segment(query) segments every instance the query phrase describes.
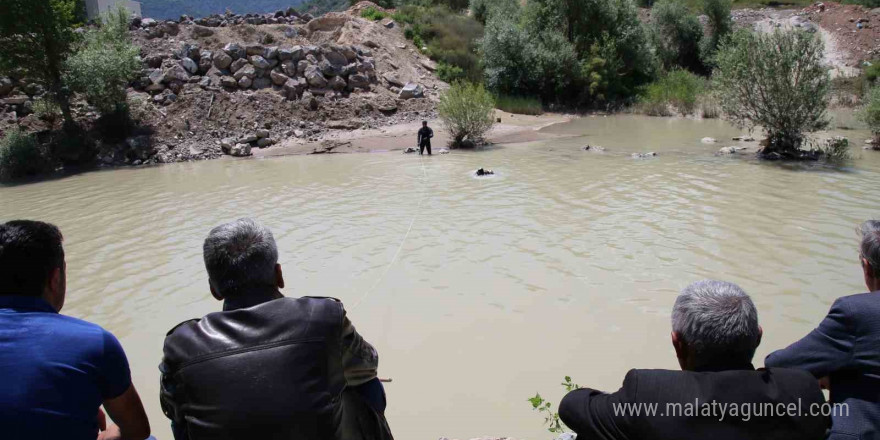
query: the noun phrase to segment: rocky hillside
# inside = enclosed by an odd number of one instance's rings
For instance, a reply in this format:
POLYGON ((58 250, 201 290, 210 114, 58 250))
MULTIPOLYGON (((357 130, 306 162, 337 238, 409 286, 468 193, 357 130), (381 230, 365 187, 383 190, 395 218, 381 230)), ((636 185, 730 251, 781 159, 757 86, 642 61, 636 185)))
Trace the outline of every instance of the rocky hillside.
POLYGON ((159 19, 168 19, 177 18, 183 15, 196 16, 204 16, 212 14, 225 13, 227 9, 240 13, 246 12, 259 13, 266 13, 286 9, 291 6, 296 6, 303 2, 299 0, 252 0, 245 2, 234 2, 227 0, 140 0, 143 16, 159 19))
MULTIPOLYGON (((270 14, 222 15, 176 20, 134 19, 131 28, 132 39, 142 47, 143 75, 130 87, 129 98, 133 115, 142 128, 124 141, 97 140, 97 162, 104 165, 160 163, 214 158, 225 154, 249 156, 252 148, 267 148, 279 141, 317 144, 331 131, 373 128, 434 117, 434 105, 447 85, 433 76, 434 64, 411 44, 393 21, 374 22, 359 17, 359 11, 373 4, 364 1, 348 11, 314 18, 291 9, 270 14)), ((54 125, 33 115, 34 101, 44 92, 22 80, 0 79, 0 133, 15 123, 32 132, 48 131, 54 125)), ((92 121, 97 117, 84 102, 75 103, 76 118, 92 121)))

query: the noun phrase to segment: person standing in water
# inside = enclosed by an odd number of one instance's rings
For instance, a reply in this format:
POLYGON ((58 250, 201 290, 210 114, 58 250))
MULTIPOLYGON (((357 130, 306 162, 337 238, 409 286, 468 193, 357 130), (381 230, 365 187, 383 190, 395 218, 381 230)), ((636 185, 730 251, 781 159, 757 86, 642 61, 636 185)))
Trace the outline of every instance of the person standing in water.
POLYGON ((429 126, 427 121, 422 121, 422 128, 418 132, 418 138, 419 154, 422 155, 427 147, 428 156, 432 154, 431 147, 431 143, 430 139, 434 136, 433 131, 429 126))

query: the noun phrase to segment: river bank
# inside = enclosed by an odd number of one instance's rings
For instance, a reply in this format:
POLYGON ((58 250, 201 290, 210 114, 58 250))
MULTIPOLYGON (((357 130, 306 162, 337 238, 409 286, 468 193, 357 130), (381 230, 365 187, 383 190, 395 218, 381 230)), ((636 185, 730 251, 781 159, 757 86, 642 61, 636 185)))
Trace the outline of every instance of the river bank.
MULTIPOLYGON (((402 151, 409 147, 416 147, 416 133, 421 125, 421 121, 414 121, 410 123, 401 123, 381 128, 346 131, 337 131, 326 133, 317 143, 295 139, 288 139, 270 148, 252 150, 253 157, 270 157, 307 154, 384 152, 389 151, 402 151)), ((496 110, 496 120, 500 120, 487 135, 486 141, 491 144, 532 142, 562 137, 565 135, 542 132, 543 128, 570 121, 576 116, 559 114, 546 114, 538 116, 516 115, 496 110)), ((437 155, 441 149, 448 149, 450 138, 441 121, 436 119, 429 119, 429 125, 433 128, 435 136, 432 141, 432 152, 437 155)))

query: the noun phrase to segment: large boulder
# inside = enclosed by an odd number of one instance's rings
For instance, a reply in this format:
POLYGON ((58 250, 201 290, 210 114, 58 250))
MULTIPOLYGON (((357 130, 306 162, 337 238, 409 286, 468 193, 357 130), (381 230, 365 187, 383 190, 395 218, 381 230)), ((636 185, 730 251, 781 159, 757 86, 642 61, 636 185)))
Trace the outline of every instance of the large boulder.
POLYGON ((187 57, 181 59, 180 64, 184 69, 191 74, 196 74, 199 69, 199 65, 192 59, 187 57))
POLYGON ((259 55, 254 55, 249 58, 251 64, 257 69, 264 70, 268 69, 272 67, 270 63, 263 57, 259 55))
POLYGON ((246 51, 240 44, 236 43, 229 43, 224 46, 223 51, 226 53, 234 60, 240 59, 246 57, 246 51))
POLYGON ((235 72, 233 76, 239 81, 243 78, 247 77, 248 78, 253 79, 257 76, 256 74, 256 70, 253 65, 248 64, 235 72))
POLYGON ((278 58, 279 50, 280 49, 276 46, 271 46, 273 47, 267 47, 262 54, 262 57, 266 59, 267 60, 273 60, 278 58))
POLYGON ((210 28, 198 25, 194 25, 192 29, 192 35, 199 37, 205 37, 212 36, 215 32, 210 28))
POLYGON ((366 75, 360 74, 354 74, 349 77, 349 83, 350 87, 355 88, 368 89, 370 85, 370 80, 366 75))
POLYGON ((270 77, 273 84, 279 86, 283 86, 290 78, 286 75, 274 70, 270 72, 270 77))
POLYGON ((300 60, 297 64, 297 74, 302 75, 303 75, 309 66, 314 65, 307 60, 300 60))
POLYGON ((248 44, 246 47, 246 54, 249 56, 256 55, 260 55, 261 57, 265 50, 264 46, 260 44, 248 44))
POLYGON ((295 99, 301 96, 306 86, 305 79, 301 78, 296 79, 289 79, 284 83, 283 89, 285 96, 289 99, 295 99))
POLYGON ((231 149, 229 154, 233 156, 240 157, 249 156, 252 154, 251 149, 252 148, 250 144, 235 144, 231 149))
POLYGON ((290 48, 283 48, 279 49, 278 54, 278 58, 283 61, 287 60, 298 61, 304 57, 304 52, 302 46, 294 46, 290 48))
POLYGON ((232 73, 235 73, 242 68, 250 64, 245 58, 239 58, 241 59, 237 59, 231 63, 230 69, 232 73))
POLYGON ((238 87, 238 83, 234 77, 230 76, 222 76, 220 79, 220 83, 222 87, 229 88, 234 88, 238 87))
POLYGON ((420 98, 424 96, 424 92, 421 85, 415 83, 409 82, 400 90, 399 97, 401 99, 405 99, 420 98))
POLYGON ((281 68, 284 74, 290 77, 297 76, 297 68, 296 64, 292 60, 288 60, 281 63, 281 68))
POLYGON ((333 50, 329 50, 324 52, 324 58, 328 61, 335 66, 340 67, 345 66, 348 62, 346 56, 339 52, 333 50))
POLYGON ((314 65, 309 65, 306 69, 303 76, 307 81, 310 86, 321 89, 327 87, 328 83, 322 72, 314 65))
POLYGON ((187 70, 180 64, 175 64, 164 71, 164 74, 163 82, 168 83, 174 81, 179 81, 184 82, 188 81, 190 76, 187 70))
POLYGON ((318 64, 319 68, 324 75, 329 76, 342 75, 342 66, 337 65, 332 63, 329 60, 325 59, 318 64))
POLYGON ((229 56, 226 52, 222 51, 218 51, 213 57, 214 66, 221 70, 226 69, 231 65, 233 60, 231 56, 229 56))
POLYGON ((338 76, 333 76, 328 83, 329 87, 335 90, 340 91, 347 87, 347 83, 342 77, 338 76))
POLYGON ((250 77, 244 76, 242 76, 238 81, 238 86, 243 89, 247 89, 251 87, 253 83, 253 81, 250 77))

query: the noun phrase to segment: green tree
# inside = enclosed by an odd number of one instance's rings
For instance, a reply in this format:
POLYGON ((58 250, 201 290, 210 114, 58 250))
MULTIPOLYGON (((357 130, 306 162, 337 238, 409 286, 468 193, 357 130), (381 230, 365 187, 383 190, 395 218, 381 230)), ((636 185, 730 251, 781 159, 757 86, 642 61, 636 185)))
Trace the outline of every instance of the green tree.
POLYGON ((868 93, 865 106, 860 110, 859 115, 862 120, 867 124, 873 136, 874 143, 873 145, 874 149, 880 149, 880 86, 874 86, 868 93))
POLYGON ((707 18, 708 34, 702 40, 700 51, 701 58, 705 66, 714 66, 714 58, 721 41, 729 35, 733 29, 733 22, 731 16, 731 0, 704 0, 703 5, 703 13, 707 18))
POLYGON ((727 118, 741 126, 762 127, 769 133, 763 151, 765 157, 799 157, 805 133, 821 129, 827 126, 826 114, 830 81, 829 75, 823 61, 823 43, 817 36, 804 31, 776 32, 768 34, 755 33, 743 30, 735 33, 720 47, 717 57, 717 66, 713 74, 719 101, 727 118))
POLYGON ((38 174, 47 170, 51 166, 45 154, 33 135, 28 134, 16 127, 8 131, 0 140, 0 181, 9 181, 38 174))
POLYGON ((126 9, 120 7, 99 18, 99 28, 88 30, 76 52, 68 58, 66 80, 73 90, 83 95, 103 115, 111 115, 122 117, 127 116, 127 88, 130 82, 138 77, 143 66, 139 58, 139 48, 131 42, 128 31, 130 16, 126 9))
POLYGON ((0 71, 19 73, 39 83, 51 92, 53 99, 58 103, 64 119, 65 127, 69 129, 75 126, 70 107, 70 93, 63 81, 63 68, 70 53, 75 34, 72 28, 75 18, 76 0, 3 0, 3 10, 0 14, 0 71))
POLYGON ((455 82, 441 98, 438 107, 438 113, 452 139, 452 146, 461 147, 465 139, 476 142, 494 125, 494 100, 491 94, 480 84, 475 84, 467 82, 455 82))
POLYGON ((696 73, 701 73, 705 71, 700 55, 700 43, 703 36, 703 29, 697 17, 690 13, 686 5, 680 0, 661 0, 653 6, 651 19, 652 35, 657 55, 664 69, 671 70, 678 67, 686 69, 696 73))

